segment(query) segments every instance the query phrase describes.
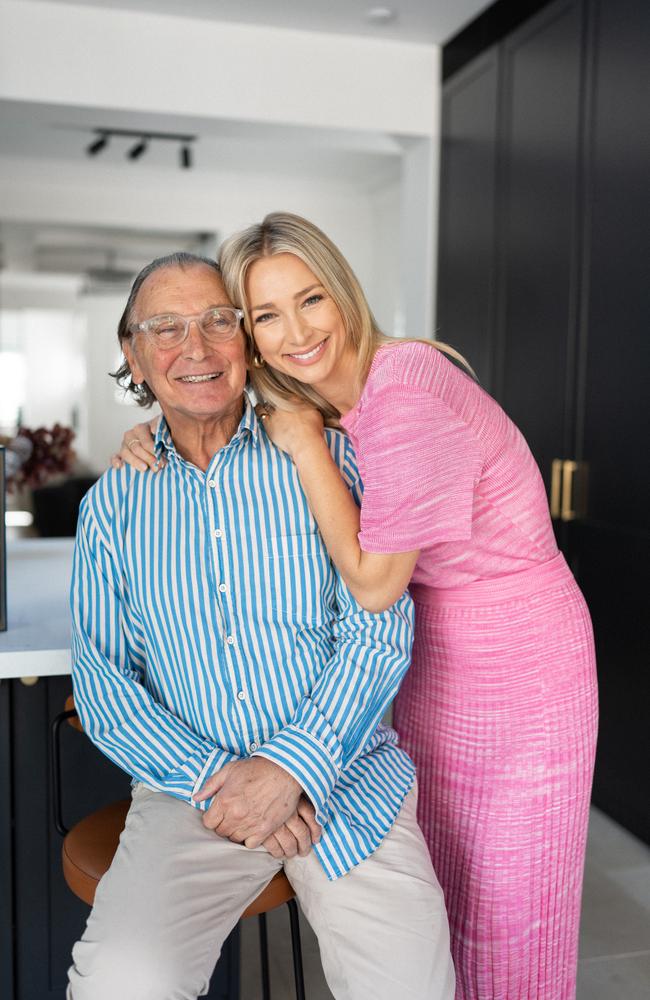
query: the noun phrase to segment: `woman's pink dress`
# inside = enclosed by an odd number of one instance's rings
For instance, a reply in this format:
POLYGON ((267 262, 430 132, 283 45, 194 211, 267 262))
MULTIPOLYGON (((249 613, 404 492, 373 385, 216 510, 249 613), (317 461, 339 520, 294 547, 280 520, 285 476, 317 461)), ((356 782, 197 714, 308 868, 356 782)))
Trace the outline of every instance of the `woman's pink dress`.
POLYGON ((410 589, 417 605, 413 662, 395 704, 394 722, 404 746, 416 762, 419 785, 419 817, 448 906, 457 979, 457 1000, 570 1000, 574 997, 582 879, 597 724, 595 664, 591 623, 583 597, 556 546, 541 476, 522 435, 494 400, 436 349, 419 342, 382 347, 376 354, 360 403, 341 420, 354 444, 364 485, 360 540, 363 550, 383 553, 421 549, 410 589))

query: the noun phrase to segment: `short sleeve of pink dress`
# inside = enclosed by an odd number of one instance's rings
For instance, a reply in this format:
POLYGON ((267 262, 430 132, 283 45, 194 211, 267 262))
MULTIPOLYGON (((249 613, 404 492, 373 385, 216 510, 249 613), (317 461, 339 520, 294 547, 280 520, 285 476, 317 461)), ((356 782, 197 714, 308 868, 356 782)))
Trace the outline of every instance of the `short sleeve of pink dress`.
POLYGON ((482 469, 482 450, 472 428, 446 401, 413 378, 411 359, 419 360, 422 351, 431 352, 432 347, 415 343, 379 349, 359 404, 340 421, 353 441, 364 487, 359 540, 362 549, 369 552, 390 553, 427 548, 437 543, 469 540, 471 536, 474 494, 482 469))

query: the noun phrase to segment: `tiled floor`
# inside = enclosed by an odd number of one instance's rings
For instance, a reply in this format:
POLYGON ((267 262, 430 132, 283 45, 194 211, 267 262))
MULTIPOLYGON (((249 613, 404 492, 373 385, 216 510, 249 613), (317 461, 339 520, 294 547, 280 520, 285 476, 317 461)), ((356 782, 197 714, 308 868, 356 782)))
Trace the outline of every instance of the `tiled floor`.
POLYGON ((599 811, 592 809, 584 884, 578 983, 578 1000, 650 1000, 650 849, 599 811))
MULTIPOLYGON (((597 810, 592 810, 584 887, 577 1000, 650 1000, 650 849, 597 810)), ((285 907, 268 915, 273 1000, 294 1000, 288 915, 285 907)), ((257 922, 255 919, 242 922, 242 959, 241 1000, 257 1000, 261 998, 257 922)), ((332 1000, 321 970, 317 943, 308 925, 302 920, 302 938, 307 1000, 332 1000)))

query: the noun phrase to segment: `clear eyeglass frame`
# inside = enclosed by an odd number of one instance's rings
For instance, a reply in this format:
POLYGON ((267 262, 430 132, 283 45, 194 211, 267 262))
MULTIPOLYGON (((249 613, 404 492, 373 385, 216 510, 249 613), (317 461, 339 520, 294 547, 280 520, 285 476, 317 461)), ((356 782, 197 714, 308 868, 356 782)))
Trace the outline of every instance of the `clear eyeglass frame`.
POLYGON ((182 345, 188 337, 191 323, 195 322, 208 343, 217 344, 227 342, 236 335, 244 316, 243 310, 229 306, 211 307, 196 315, 186 316, 170 313, 156 315, 130 327, 130 333, 142 332, 159 350, 167 350, 182 345))

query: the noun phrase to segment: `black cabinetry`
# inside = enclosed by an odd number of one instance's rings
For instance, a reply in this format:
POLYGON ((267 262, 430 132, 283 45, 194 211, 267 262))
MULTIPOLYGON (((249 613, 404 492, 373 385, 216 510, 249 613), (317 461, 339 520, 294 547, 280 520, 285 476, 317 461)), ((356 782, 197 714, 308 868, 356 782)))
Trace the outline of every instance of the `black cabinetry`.
POLYGON ((650 391, 650 301, 648 296, 650 137, 646 99, 650 89, 650 6, 643 0, 559 0, 547 4, 522 24, 516 4, 499 3, 498 37, 489 48, 467 54, 471 39, 491 40, 467 28, 463 44, 449 43, 457 66, 460 52, 464 64, 446 79, 443 90, 438 336, 466 353, 484 383, 526 434, 549 490, 558 539, 590 604, 596 634, 601 702, 601 724, 594 792, 595 803, 650 842, 650 803, 645 792, 650 764, 650 731, 644 713, 650 703, 650 632, 646 607, 650 584, 650 464, 646 440, 650 391), (510 6, 518 26, 510 32, 502 30, 510 6))
POLYGON ((527 437, 549 488, 552 459, 572 454, 572 383, 576 320, 577 177, 579 154, 581 83, 581 9, 577 2, 562 2, 549 6, 502 43, 502 64, 499 220, 496 335, 497 353, 493 388, 503 406, 527 437))
POLYGON ((11 764, 11 744, 9 683, 0 681, 0 997, 13 998, 13 904, 12 839, 11 764))
MULTIPOLYGON (((70 677, 42 679, 29 687, 18 680, 0 682, 0 893, 0 996, 5 1000, 64 1000, 71 947, 84 930, 89 909, 66 888, 61 869, 61 838, 53 827, 49 780, 49 729, 52 720, 62 709, 71 688, 70 677)), ((116 799, 130 797, 130 779, 106 759, 85 736, 64 725, 61 735, 64 821, 69 827, 87 814, 116 799)), ((212 980, 209 996, 212 1000, 236 1000, 239 994, 238 935, 236 930, 227 942, 212 980)))
POLYGON ((495 358, 496 259, 497 125, 499 66, 498 52, 493 49, 478 58, 445 85, 443 97, 439 240, 440 245, 438 283, 437 336, 458 346, 469 359, 482 384, 488 389, 492 388, 495 358))
POLYGON ((650 461, 647 437, 650 424, 650 186, 650 134, 648 104, 650 89, 650 5, 644 0, 601 0, 589 6, 588 43, 589 73, 587 145, 583 186, 584 232, 580 374, 577 397, 576 453, 590 469, 586 515, 570 526, 569 549, 594 618, 598 645, 601 704, 601 723, 593 801, 650 843, 650 798, 647 787, 650 770, 650 729, 647 712, 650 701, 650 461))

